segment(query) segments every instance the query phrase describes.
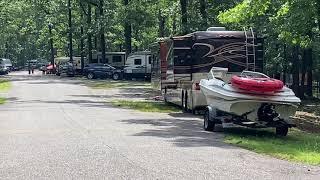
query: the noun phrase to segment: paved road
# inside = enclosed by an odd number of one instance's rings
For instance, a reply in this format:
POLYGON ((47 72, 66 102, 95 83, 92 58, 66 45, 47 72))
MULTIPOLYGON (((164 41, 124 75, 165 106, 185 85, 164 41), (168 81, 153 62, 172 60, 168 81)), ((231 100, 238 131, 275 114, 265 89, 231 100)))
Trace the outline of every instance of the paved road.
POLYGON ((295 164, 261 155, 221 143, 222 133, 205 133, 201 128, 202 122, 199 118, 179 114, 161 114, 141 113, 133 111, 114 108, 105 104, 101 94, 86 87, 76 80, 57 79, 38 76, 30 77, 21 73, 12 74, 13 87, 8 96, 9 101, 6 105, 0 106, 0 179, 119 179, 274 179, 320 179, 320 168, 295 164))

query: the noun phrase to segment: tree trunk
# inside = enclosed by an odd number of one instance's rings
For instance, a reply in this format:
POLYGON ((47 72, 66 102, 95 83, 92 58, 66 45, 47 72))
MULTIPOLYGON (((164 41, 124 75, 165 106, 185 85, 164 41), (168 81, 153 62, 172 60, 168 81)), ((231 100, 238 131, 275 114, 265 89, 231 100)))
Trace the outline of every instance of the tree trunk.
POLYGON ((68 0, 68 8, 69 24, 68 22, 69 26, 69 60, 72 64, 73 62, 73 44, 72 40, 73 42, 72 33, 72 13, 71 0, 68 0))
POLYGON ((299 91, 301 93, 299 93, 300 95, 299 96, 303 99, 305 99, 305 95, 304 97, 305 91, 305 86, 306 70, 306 57, 307 57, 306 53, 306 49, 304 49, 303 52, 303 57, 301 67, 301 79, 299 91))
POLYGON ((172 35, 175 35, 177 32, 177 26, 176 13, 174 13, 173 16, 173 20, 172 31, 172 35))
MULTIPOLYGON (((83 72, 84 66, 84 62, 85 64, 84 60, 85 56, 84 58, 85 54, 84 49, 84 29, 82 24, 80 30, 81 36, 80 43, 80 47, 81 63, 81 72, 83 72)), ((81 15, 81 21, 83 21, 83 15, 81 15)))
POLYGON ((93 63, 92 60, 93 62, 92 57, 92 39, 91 24, 91 14, 92 16, 91 10, 91 6, 88 2, 87 22, 88 26, 88 31, 87 35, 88 37, 87 42, 88 40, 87 44, 88 42, 88 59, 89 63, 93 63))
POLYGON ((165 35, 165 19, 162 15, 162 12, 160 8, 158 13, 159 23, 159 37, 164 37, 165 35))
POLYGON ((293 81, 292 88, 294 92, 298 97, 299 95, 299 60, 298 53, 299 49, 298 46, 296 46, 293 48, 293 52, 292 67, 293 81))
MULTIPOLYGON (((97 52, 99 51, 98 46, 98 37, 100 34, 101 33, 96 33, 94 36, 94 49, 98 51, 97 52)), ((94 20, 96 25, 98 25, 99 21, 98 23, 98 8, 100 7, 96 7, 95 10, 94 15, 95 19, 94 20)), ((97 27, 94 28, 97 29, 97 27)), ((98 30, 97 30, 98 32, 100 31, 98 30)))
POLYGON ((100 16, 101 20, 100 21, 101 25, 100 23, 100 46, 102 54, 102 62, 108 63, 110 62, 106 62, 106 47, 105 36, 104 32, 105 32, 103 20, 104 16, 104 11, 103 2, 104 2, 103 0, 99 0, 99 4, 100 16))
POLYGON ((282 78, 283 79, 283 83, 286 84, 286 74, 288 69, 287 68, 287 48, 286 44, 283 44, 283 48, 284 60, 285 60, 284 64, 283 68, 284 66, 282 78))
POLYGON ((204 28, 208 28, 207 17, 208 19, 207 15, 208 17, 206 7, 207 2, 206 1, 206 0, 199 0, 200 6, 200 11, 202 18, 202 24, 204 28))
POLYGON ((187 8, 187 0, 180 0, 181 12, 181 24, 182 22, 181 28, 182 26, 182 32, 183 34, 187 34, 188 32, 188 23, 187 8))
POLYGON ((313 84, 313 76, 312 72, 313 66, 313 58, 312 54, 313 52, 312 48, 308 48, 306 51, 306 57, 305 61, 306 67, 307 81, 307 85, 305 90, 305 94, 306 92, 307 96, 312 97, 313 95, 313 90, 312 92, 313 84))
MULTIPOLYGON (((132 51, 132 26, 129 20, 128 21, 129 14, 127 14, 127 19, 126 17, 124 27, 125 45, 126 53, 127 55, 131 53, 132 51)), ((130 0, 124 0, 124 5, 127 6, 128 6, 130 0)))

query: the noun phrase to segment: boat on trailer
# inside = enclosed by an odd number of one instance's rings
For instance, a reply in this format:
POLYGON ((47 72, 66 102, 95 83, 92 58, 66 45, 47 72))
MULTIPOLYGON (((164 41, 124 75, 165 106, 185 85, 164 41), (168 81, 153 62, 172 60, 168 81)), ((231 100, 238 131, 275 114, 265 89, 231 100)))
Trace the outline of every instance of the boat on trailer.
POLYGON ((206 98, 208 105, 205 112, 204 123, 204 130, 214 130, 215 124, 220 122, 224 126, 229 126, 232 124, 254 128, 263 128, 272 127, 276 128, 276 133, 282 136, 286 136, 288 132, 288 128, 294 127, 294 125, 289 118, 294 115, 298 106, 301 101, 298 97, 296 97, 292 90, 282 84, 277 80, 271 78, 259 72, 245 71, 239 74, 228 73, 228 68, 213 67, 210 71, 207 79, 202 79, 200 82, 200 88, 206 98), (266 88, 265 84, 269 85, 266 88))

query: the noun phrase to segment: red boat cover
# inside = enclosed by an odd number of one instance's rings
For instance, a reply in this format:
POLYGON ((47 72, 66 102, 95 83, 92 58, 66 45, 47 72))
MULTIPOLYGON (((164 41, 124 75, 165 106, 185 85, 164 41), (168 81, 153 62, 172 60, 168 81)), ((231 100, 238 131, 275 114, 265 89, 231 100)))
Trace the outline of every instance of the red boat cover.
POLYGON ((272 92, 281 90, 284 86, 284 85, 282 81, 271 78, 257 78, 243 77, 235 75, 231 78, 231 82, 232 86, 236 87, 236 88, 249 91, 264 92, 272 92))

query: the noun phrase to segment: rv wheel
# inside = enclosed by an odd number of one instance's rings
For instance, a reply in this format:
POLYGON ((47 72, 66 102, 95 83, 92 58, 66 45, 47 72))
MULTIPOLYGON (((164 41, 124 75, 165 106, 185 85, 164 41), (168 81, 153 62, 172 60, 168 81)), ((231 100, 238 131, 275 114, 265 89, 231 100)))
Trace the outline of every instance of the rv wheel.
POLYGON ((285 136, 287 136, 288 132, 288 127, 286 126, 279 126, 281 127, 277 127, 276 130, 276 135, 284 137, 285 136))
POLYGON ((213 122, 210 118, 210 114, 208 108, 205 112, 204 117, 204 124, 203 126, 205 131, 213 131, 215 126, 214 120, 213 122))

